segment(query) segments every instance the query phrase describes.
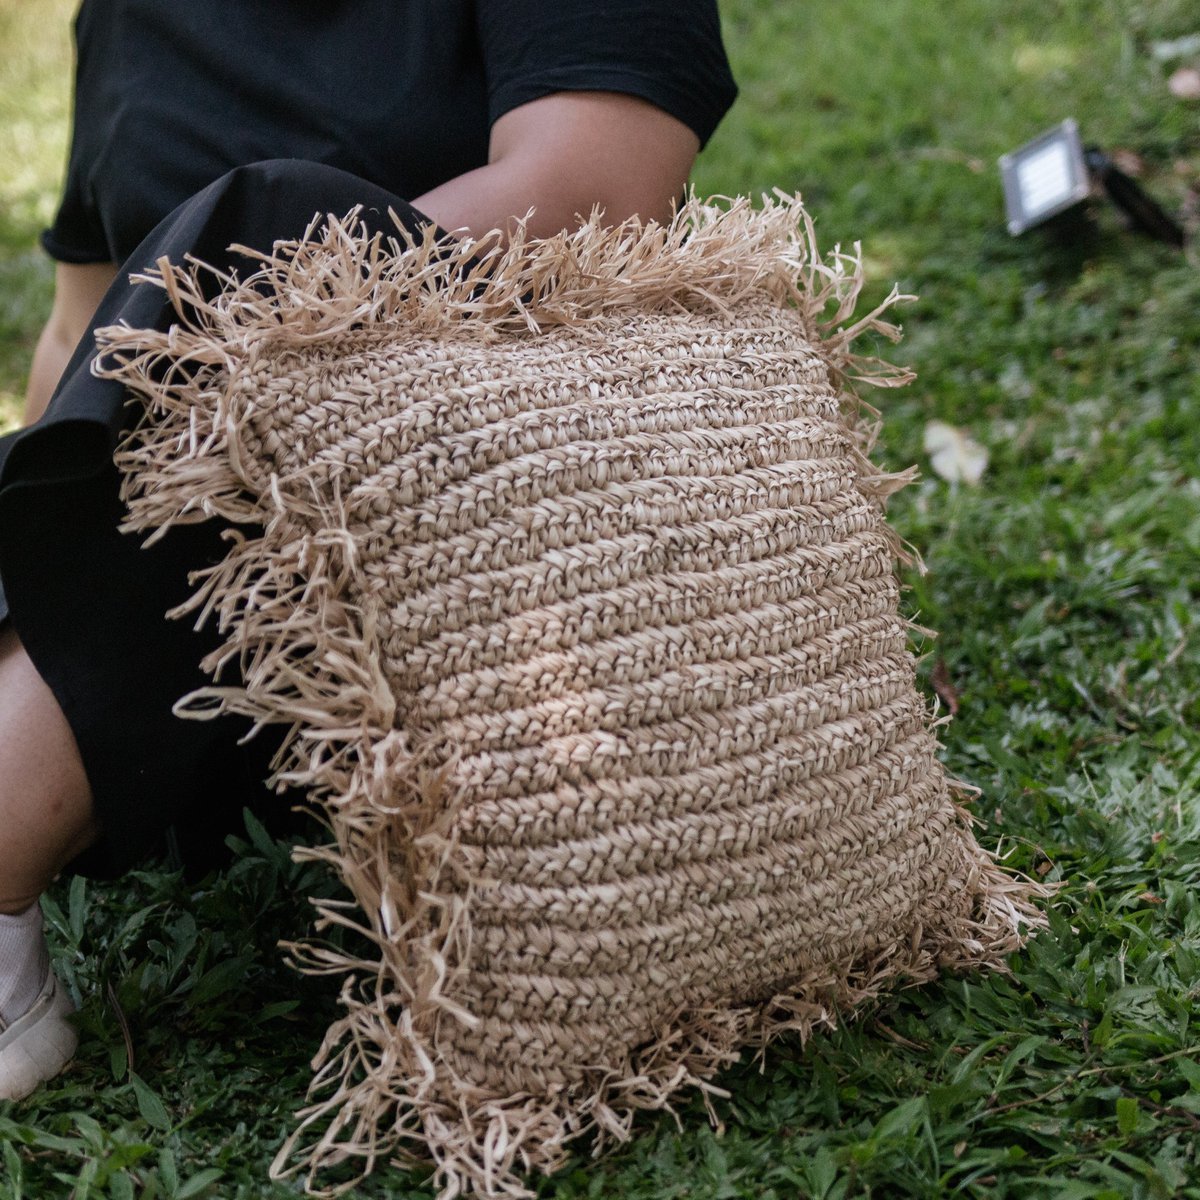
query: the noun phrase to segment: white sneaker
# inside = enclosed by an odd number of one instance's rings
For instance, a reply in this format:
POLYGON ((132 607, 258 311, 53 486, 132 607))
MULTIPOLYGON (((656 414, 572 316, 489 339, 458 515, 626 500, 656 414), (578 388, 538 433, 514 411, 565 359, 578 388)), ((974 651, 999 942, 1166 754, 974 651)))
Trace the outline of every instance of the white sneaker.
POLYGON ((75 1006, 51 969, 41 992, 27 1013, 6 1026, 0 1019, 0 1100, 19 1100, 29 1095, 43 1083, 55 1077, 73 1057, 78 1039, 77 1032, 68 1019, 75 1006))

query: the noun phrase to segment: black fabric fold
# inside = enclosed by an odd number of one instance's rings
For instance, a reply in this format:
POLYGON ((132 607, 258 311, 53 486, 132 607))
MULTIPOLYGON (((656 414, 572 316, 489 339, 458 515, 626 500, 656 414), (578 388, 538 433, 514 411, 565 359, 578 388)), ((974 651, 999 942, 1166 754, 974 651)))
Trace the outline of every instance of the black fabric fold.
MULTIPOLYGON (((185 621, 167 620, 163 614, 188 596, 188 573, 223 557, 219 522, 176 528, 149 549, 117 529, 123 514, 112 450, 140 413, 119 383, 93 376, 94 339, 91 331, 80 343, 44 417, 34 426, 0 440, 0 620, 7 613, 38 671, 56 694, 79 745, 103 831, 102 842, 79 865, 90 874, 111 875, 158 849, 167 826, 191 821, 196 842, 236 827, 242 807, 261 798, 270 741, 238 746, 246 725, 231 719, 183 722, 170 712, 179 697, 207 682, 198 662, 218 641, 215 628, 197 632, 185 621)), ((273 160, 235 169, 175 210, 138 246, 100 306, 92 328, 123 322, 135 327, 168 329, 174 315, 161 288, 127 281, 165 256, 176 263, 189 254, 223 271, 253 269, 253 260, 227 249, 233 244, 268 253, 277 241, 300 238, 316 215, 344 215, 355 207, 370 234, 397 235, 392 213, 413 233, 430 223, 404 200, 364 180, 329 166, 295 160, 273 160)))

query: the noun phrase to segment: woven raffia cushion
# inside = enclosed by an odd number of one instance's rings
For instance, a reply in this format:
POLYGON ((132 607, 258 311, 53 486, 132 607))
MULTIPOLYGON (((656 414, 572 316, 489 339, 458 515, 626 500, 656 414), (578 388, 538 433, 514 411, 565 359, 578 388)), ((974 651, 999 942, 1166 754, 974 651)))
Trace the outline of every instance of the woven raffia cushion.
POLYGON ((215 515, 246 527, 224 562, 201 577, 194 606, 216 612, 229 638, 210 670, 238 662, 242 676, 184 703, 194 715, 223 709, 290 726, 278 780, 308 788, 333 833, 325 850, 358 906, 322 905, 318 923, 353 923, 372 940, 379 961, 362 961, 314 941, 296 952, 309 969, 345 973, 344 1012, 318 1056, 312 1103, 276 1167, 303 1160, 315 1187, 323 1167, 360 1154, 366 1166, 415 1142, 433 1157, 446 1193, 524 1194, 518 1170, 558 1166, 566 1139, 591 1129, 623 1137, 635 1108, 659 1105, 776 1031, 828 1024, 889 981, 1000 961, 1032 916, 1026 891, 978 848, 946 785, 898 607, 897 542, 882 518, 882 499, 905 480, 874 470, 848 379, 903 383, 902 373, 850 356, 849 341, 864 328, 891 332, 874 314, 849 325, 860 281, 853 259, 819 260, 797 200, 760 209, 689 206, 672 226, 581 231, 473 260, 469 248, 367 240, 349 216, 263 260, 259 273, 206 302, 196 272, 162 268, 181 321, 169 334, 109 329, 107 370, 146 398, 151 415, 121 454, 133 528, 144 532, 215 515))

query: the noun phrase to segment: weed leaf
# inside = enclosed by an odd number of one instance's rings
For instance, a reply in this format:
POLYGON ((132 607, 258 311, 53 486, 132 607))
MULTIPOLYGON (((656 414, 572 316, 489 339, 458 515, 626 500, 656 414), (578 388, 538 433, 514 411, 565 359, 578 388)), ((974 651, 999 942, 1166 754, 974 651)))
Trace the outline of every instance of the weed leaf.
POLYGON ((223 1177, 223 1172, 216 1168, 207 1168, 190 1177, 175 1193, 174 1200, 188 1200, 199 1195, 223 1177))
POLYGON ((154 1128, 164 1132, 170 1130, 172 1124, 168 1111, 159 1096, 136 1074, 131 1074, 131 1080, 139 1111, 145 1121, 154 1128))

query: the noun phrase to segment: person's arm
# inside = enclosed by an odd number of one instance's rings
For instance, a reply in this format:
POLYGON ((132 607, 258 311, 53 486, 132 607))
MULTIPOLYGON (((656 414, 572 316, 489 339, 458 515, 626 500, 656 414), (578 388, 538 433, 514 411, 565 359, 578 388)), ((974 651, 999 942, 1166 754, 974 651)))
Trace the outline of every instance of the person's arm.
POLYGON ((606 224, 617 224, 634 215, 644 219, 667 220, 684 187, 699 146, 699 138, 686 125, 649 102, 633 96, 609 92, 558 92, 522 105, 502 115, 492 126, 488 164, 451 180, 413 200, 414 206, 449 231, 466 230, 479 237, 494 229, 506 230, 533 208, 528 230, 538 237, 573 228, 597 206, 603 210, 606 224))
POLYGON ((117 267, 111 263, 88 263, 80 264, 59 262, 56 266, 53 308, 36 345, 26 392, 24 421, 27 426, 38 420, 45 410, 56 386, 80 339, 88 329, 94 312, 116 275, 117 267))

